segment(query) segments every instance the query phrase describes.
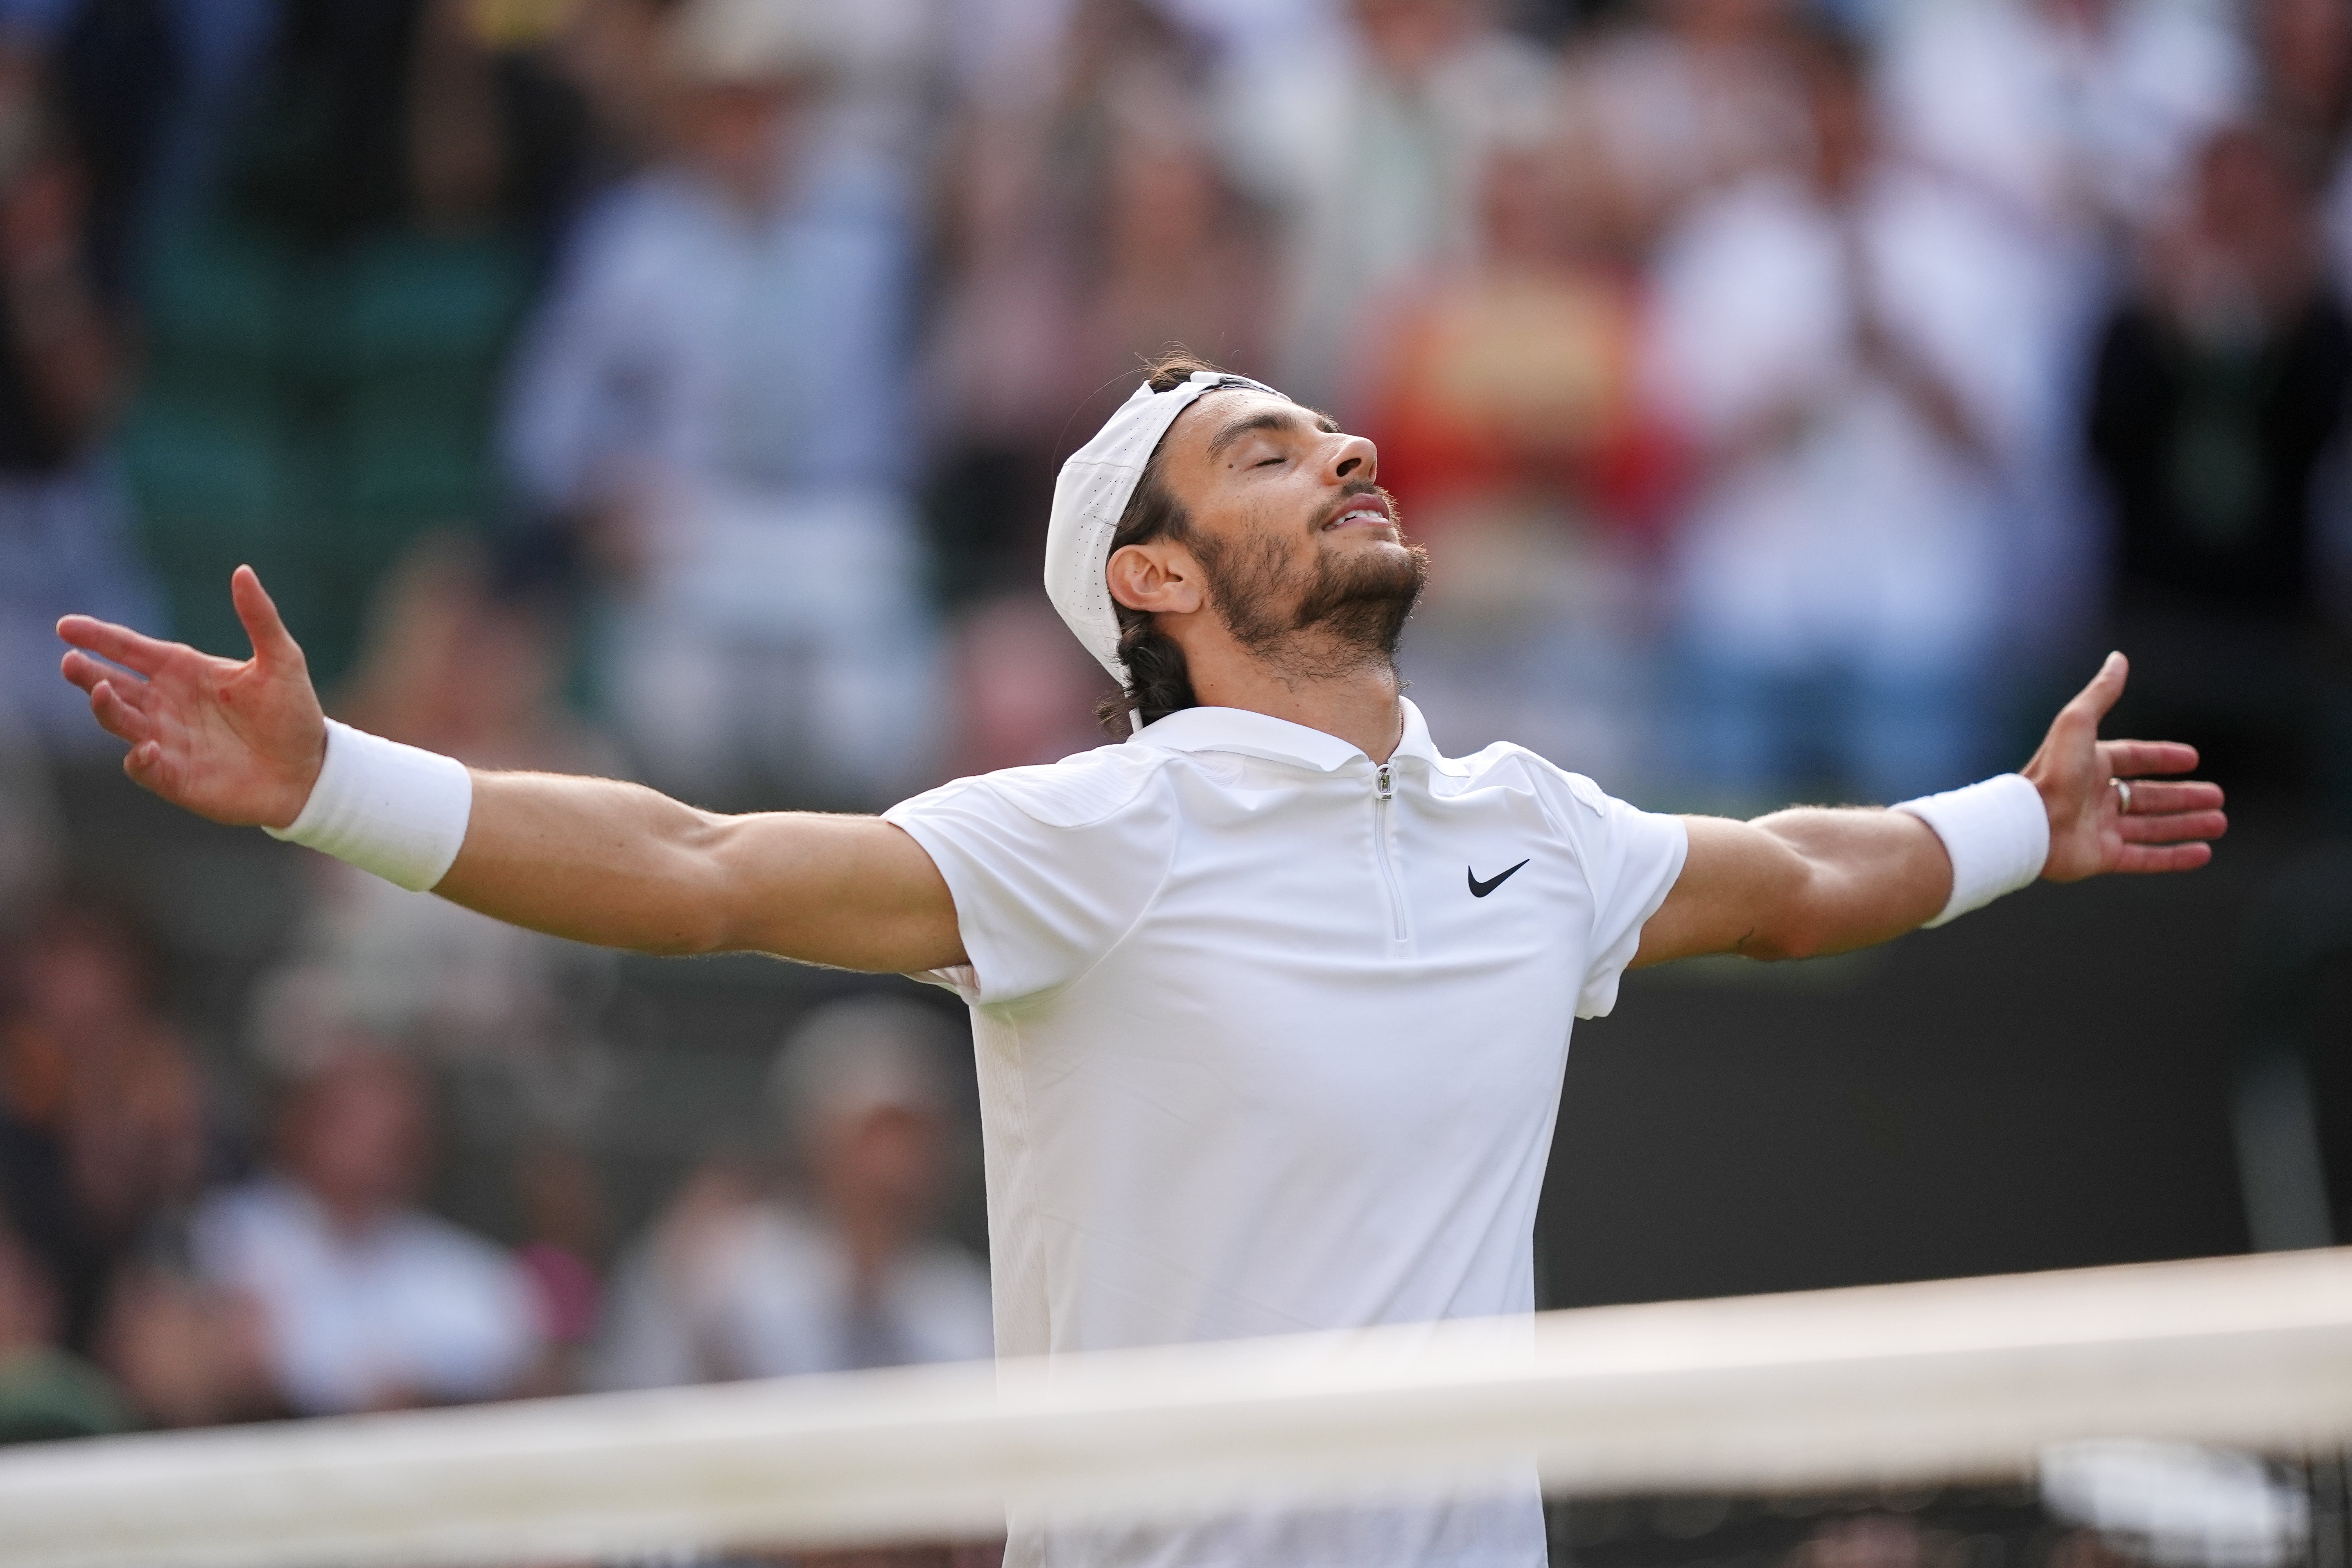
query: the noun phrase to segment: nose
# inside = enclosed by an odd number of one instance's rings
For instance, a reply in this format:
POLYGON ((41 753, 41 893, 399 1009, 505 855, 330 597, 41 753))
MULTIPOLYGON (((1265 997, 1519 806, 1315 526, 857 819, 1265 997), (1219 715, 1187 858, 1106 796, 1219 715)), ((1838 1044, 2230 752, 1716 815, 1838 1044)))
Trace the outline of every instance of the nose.
POLYGON ((1373 480, 1377 474, 1377 450, 1373 443, 1362 437, 1343 435, 1338 437, 1330 459, 1330 476, 1336 481, 1373 480))

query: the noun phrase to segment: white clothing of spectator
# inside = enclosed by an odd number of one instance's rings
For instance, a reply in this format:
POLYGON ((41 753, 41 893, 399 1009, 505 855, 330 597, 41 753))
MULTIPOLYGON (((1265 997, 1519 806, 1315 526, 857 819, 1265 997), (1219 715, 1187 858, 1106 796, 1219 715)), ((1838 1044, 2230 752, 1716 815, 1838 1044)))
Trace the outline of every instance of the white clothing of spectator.
POLYGON ((397 1058, 345 1046, 313 1065, 290 1092, 279 1124, 278 1172, 210 1198, 194 1216, 192 1240, 196 1266, 207 1279, 245 1294, 261 1310, 268 1366, 280 1401, 297 1415, 318 1415, 490 1399, 519 1392, 538 1364, 541 1352, 535 1300, 523 1273, 499 1247, 412 1206, 422 1178, 426 1131, 422 1091, 410 1067, 397 1058))
POLYGON ((920 1244, 895 1260, 871 1301, 857 1300, 845 1256, 826 1227, 805 1213, 781 1203, 724 1204, 723 1215, 707 1216, 686 1258, 656 1245, 625 1263, 609 1299, 610 1327, 592 1374, 601 1387, 636 1388, 831 1372, 889 1365, 988 1359, 992 1349, 987 1272, 963 1250, 943 1243, 920 1244))
POLYGON ((1970 182, 2053 235, 2071 235, 2103 220, 2140 227, 2181 187, 2190 159, 2207 135, 2242 109, 2252 88, 2251 61, 2225 8, 2199 0, 1927 0, 1902 12, 1889 36, 1882 83, 1891 140, 1911 156, 1970 182))
POLYGON ((791 1199, 761 1194, 719 1170, 703 1173, 618 1273, 595 1379, 605 1387, 637 1387, 988 1358, 993 1344, 989 1274, 972 1257, 929 1229, 950 1173, 954 1119, 941 1068, 958 1033, 932 1009, 900 1000, 835 1003, 803 1024, 779 1055, 769 1087, 804 1189, 791 1199))
POLYGON ((160 617, 156 595, 130 542, 125 500, 119 480, 104 462, 87 460, 51 474, 0 472, 0 639, 1 700, 47 750, 62 756, 87 751, 87 705, 68 691, 62 700, 48 679, 57 620, 78 605, 94 603, 111 607, 104 613, 160 617))
POLYGON ((538 1352, 535 1309, 525 1279, 501 1249, 436 1217, 412 1211, 390 1215, 362 1236, 341 1234, 315 1199, 289 1182, 272 1176, 221 1194, 198 1212, 194 1235, 199 1265, 210 1279, 245 1292, 263 1308, 270 1366, 286 1404, 301 1415, 334 1414, 415 1403, 443 1404, 493 1398, 515 1391, 532 1368, 538 1352))
POLYGON ((1344 411, 1356 338, 1372 300, 1436 264, 1463 258, 1475 250, 1477 177, 1494 146, 1536 140, 1555 108, 1556 71, 1540 49, 1490 25, 1475 0, 1356 0, 1353 27, 1334 30, 1295 51, 1253 51, 1238 57, 1218 89, 1226 154, 1236 181, 1275 212, 1280 226, 1286 334, 1276 380, 1307 403, 1344 411))
MULTIPOLYGON (((886 799, 922 772, 932 658, 909 486, 906 373, 914 274, 914 197, 906 169, 860 138, 825 133, 825 58, 809 40, 762 20, 761 52, 740 59, 683 48, 676 157, 618 190, 582 226, 564 277, 525 349, 510 395, 505 447, 522 490, 539 509, 583 521, 627 584, 603 660, 620 736, 655 783, 707 795, 755 777, 783 781, 824 804, 886 799)), ((683 24, 726 6, 693 5, 680 13, 683 24)))
POLYGON ((1652 375, 1660 395, 1708 455, 1710 471, 1680 529, 1674 566, 1681 647, 1693 677, 1693 776, 1746 794, 1824 782, 1797 753, 1828 752, 1838 781, 1885 800, 1962 783, 1980 747, 1979 686, 2004 626, 2016 458, 2056 416, 2060 382, 2047 356, 2050 283, 2037 252, 1953 184, 1875 157, 1851 72, 1824 65, 1813 84, 1822 164, 1811 179, 1761 175, 1698 207, 1667 244, 1657 267, 1652 375))
POLYGON ((1879 75, 1879 99, 1889 152, 1973 193, 2018 242, 2036 248, 2050 311, 2041 329, 2062 400, 2050 409, 2039 451, 2018 454, 2028 502, 2014 581, 2024 649, 2062 645, 2065 628, 2094 614, 2103 568, 2104 521, 2082 454, 2080 403, 2125 241, 2156 223, 2188 187, 2192 160, 2211 132, 2242 112, 2254 90, 2253 63, 2229 8, 2210 0, 1925 0, 1898 11, 1889 26, 1879 75))
POLYGON ((1668 222, 1696 196, 1769 167, 1786 165, 1801 152, 1806 132, 1801 101, 1778 53, 1790 0, 1676 0, 1651 5, 1645 24, 1613 28, 1569 57, 1565 107, 1573 130, 1588 139, 1620 200, 1645 234, 1668 222))

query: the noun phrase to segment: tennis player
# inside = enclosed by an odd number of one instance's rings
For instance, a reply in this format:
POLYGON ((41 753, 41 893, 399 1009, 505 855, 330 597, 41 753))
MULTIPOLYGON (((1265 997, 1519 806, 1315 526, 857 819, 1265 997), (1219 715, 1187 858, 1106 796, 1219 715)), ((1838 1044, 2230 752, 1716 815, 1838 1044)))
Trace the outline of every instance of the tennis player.
MULTIPOLYGON (((1647 814, 1517 745, 1446 758, 1400 688, 1391 656, 1426 569, 1378 481, 1375 447, 1265 386, 1179 356, 1162 363, 1060 475, 1045 584, 1070 626, 1122 686, 1109 722, 1128 739, 1064 761, 953 782, 875 816, 708 814, 625 782, 470 770, 325 720, 298 646, 249 568, 230 587, 255 653, 233 661, 79 616, 60 623, 65 667, 143 786, 216 822, 253 825, 505 921, 586 942, 661 954, 745 951, 939 982, 970 1003, 978 1050, 999 1350, 1031 1354, 1531 1310, 1532 1227, 1573 1020, 1608 1013, 1626 968, 1718 952, 1777 960, 1850 951, 1955 918, 2030 881, 2199 867, 2226 825, 2216 786, 2172 780, 2197 762, 2187 745, 2097 739, 2126 676, 2119 655, 2061 712, 2025 770, 1888 809, 1790 809, 1750 822, 1647 814)), ((1246 1521, 1114 1537, 1016 1531, 1016 1564, 1540 1564, 1541 1510, 1532 1491, 1496 1503, 1246 1521)))

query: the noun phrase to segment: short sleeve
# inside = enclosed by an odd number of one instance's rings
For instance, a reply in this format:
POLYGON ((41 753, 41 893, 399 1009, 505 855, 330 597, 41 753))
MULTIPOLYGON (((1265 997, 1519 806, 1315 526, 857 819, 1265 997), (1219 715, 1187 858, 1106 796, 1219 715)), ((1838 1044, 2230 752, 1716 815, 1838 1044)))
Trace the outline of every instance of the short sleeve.
POLYGON ((895 805, 882 816, 914 837, 932 859, 949 886, 970 967, 922 977, 947 984, 975 1005, 994 1005, 1057 988, 1080 977, 1135 924, 1163 880, 1174 847, 1174 815, 1150 751, 1108 747, 1048 766, 1014 769, 952 783, 895 805))
POLYGON ((1587 968, 1577 1008, 1580 1018, 1604 1017, 1614 1006, 1622 973, 1636 953, 1643 928, 1662 905, 1681 873, 1687 853, 1687 831, 1680 817, 1644 812, 1604 794, 1593 782, 1580 775, 1560 774, 1574 802, 1562 813, 1588 877, 1594 906, 1587 968))

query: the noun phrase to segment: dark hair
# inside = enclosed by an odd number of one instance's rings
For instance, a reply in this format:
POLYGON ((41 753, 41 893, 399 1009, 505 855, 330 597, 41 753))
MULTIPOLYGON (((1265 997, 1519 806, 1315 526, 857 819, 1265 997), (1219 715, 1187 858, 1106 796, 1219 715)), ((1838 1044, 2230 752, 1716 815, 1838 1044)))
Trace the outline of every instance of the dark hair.
MULTIPOLYGON (((1199 705, 1181 647, 1157 626, 1153 616, 1113 601, 1120 632, 1118 652, 1129 675, 1125 689, 1106 696, 1097 707, 1097 718, 1111 739, 1120 739, 1168 714, 1199 705)), ((1162 539, 1188 541, 1192 526, 1189 513, 1166 483, 1161 464, 1162 451, 1155 448, 1128 501, 1111 541, 1110 552, 1162 539)), ((1145 379, 1155 394, 1170 391, 1199 372, 1223 374, 1221 367, 1178 347, 1157 357, 1147 368, 1145 379)))

